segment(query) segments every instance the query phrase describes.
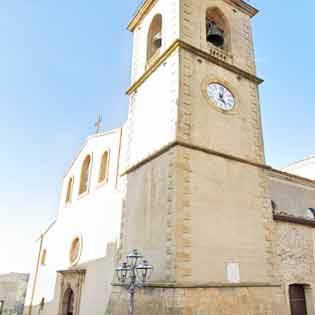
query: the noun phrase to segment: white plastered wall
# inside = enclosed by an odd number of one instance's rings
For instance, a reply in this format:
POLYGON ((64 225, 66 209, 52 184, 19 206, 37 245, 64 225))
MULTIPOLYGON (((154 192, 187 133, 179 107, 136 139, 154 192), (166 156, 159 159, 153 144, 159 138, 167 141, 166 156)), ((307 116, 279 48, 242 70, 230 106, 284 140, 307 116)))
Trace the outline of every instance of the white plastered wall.
POLYGON ((144 73, 146 69, 147 57, 147 35, 152 21, 155 15, 160 14, 162 15, 162 35, 163 37, 161 51, 161 55, 179 36, 179 0, 161 0, 156 2, 154 6, 150 11, 143 19, 140 24, 136 27, 133 33, 134 37, 133 47, 132 78, 132 82, 134 82, 144 73))
POLYGON ((167 60, 164 64, 159 67, 141 86, 131 97, 128 124, 128 150, 127 154, 129 166, 134 164, 171 142, 175 140, 176 135, 177 113, 177 106, 179 82, 178 71, 179 73, 179 63, 178 50, 176 50, 167 60))
MULTIPOLYGON (((116 177, 118 165, 120 141, 120 130, 111 133, 91 137, 79 154, 65 177, 61 197, 61 202, 57 222, 44 236, 42 249, 47 249, 46 264, 39 267, 38 275, 33 305, 38 305, 44 296, 46 304, 43 314, 57 314, 60 294, 59 290, 60 282, 57 278, 57 271, 70 269, 69 254, 72 241, 78 236, 82 237, 82 250, 80 260, 75 268, 86 269, 86 274, 81 297, 81 310, 80 315, 103 315, 106 307, 106 300, 109 296, 113 274, 113 259, 116 249, 116 241, 119 235, 122 202, 120 192, 116 190, 116 177), (78 197, 80 172, 83 161, 88 154, 92 154, 92 167, 88 194, 82 197, 78 197), (101 184, 97 183, 102 155, 107 148, 110 152, 108 182, 101 184), (65 206, 65 199, 68 181, 71 176, 75 178, 74 182, 72 203, 65 206)), ((30 283, 27 303, 30 303, 31 290, 34 283, 30 283)), ((33 274, 31 281, 35 278, 33 274)))

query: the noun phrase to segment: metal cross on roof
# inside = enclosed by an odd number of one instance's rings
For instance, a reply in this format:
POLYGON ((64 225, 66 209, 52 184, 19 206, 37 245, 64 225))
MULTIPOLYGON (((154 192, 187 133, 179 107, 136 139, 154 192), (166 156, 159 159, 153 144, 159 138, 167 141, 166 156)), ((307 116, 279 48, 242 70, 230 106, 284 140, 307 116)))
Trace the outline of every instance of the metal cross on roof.
POLYGON ((96 134, 100 133, 101 125, 102 121, 102 117, 100 114, 97 119, 97 120, 94 125, 96 129, 96 134))

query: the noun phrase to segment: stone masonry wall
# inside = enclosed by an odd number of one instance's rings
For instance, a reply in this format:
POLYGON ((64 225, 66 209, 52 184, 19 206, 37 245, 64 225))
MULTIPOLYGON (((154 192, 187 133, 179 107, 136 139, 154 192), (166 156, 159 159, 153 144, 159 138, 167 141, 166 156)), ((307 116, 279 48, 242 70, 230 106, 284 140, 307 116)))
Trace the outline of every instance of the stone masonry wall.
MULTIPOLYGON (((202 288, 146 288, 137 294, 135 310, 137 315, 213 315, 282 315, 286 314, 283 305, 284 297, 282 287, 232 287, 226 288, 222 287, 202 288)), ((128 295, 117 286, 114 291, 105 315, 122 315, 127 314, 128 308, 128 295)))
POLYGON ((275 245, 275 260, 277 271, 283 282, 288 283, 297 283, 310 284, 315 283, 314 256, 313 231, 312 227, 308 227, 291 223, 278 222, 276 225, 275 238, 274 247, 275 245))

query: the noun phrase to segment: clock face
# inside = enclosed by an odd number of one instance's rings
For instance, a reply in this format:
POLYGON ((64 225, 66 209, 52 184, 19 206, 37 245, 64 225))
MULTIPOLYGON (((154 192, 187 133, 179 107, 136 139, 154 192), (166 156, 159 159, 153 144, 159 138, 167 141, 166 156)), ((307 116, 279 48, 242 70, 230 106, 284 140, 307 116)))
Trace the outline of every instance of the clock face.
POLYGON ((235 106, 235 98, 231 91, 224 86, 224 85, 217 83, 212 83, 208 85, 207 92, 209 99, 219 108, 224 111, 231 111, 235 106))

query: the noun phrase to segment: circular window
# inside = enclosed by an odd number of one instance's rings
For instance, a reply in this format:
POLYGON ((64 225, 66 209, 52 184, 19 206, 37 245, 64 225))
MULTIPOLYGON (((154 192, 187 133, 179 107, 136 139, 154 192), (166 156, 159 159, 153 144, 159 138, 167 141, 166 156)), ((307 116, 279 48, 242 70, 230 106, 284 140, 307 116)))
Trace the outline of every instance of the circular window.
POLYGON ((81 237, 76 237, 72 242, 69 255, 69 259, 72 266, 73 265, 77 264, 79 260, 81 255, 82 245, 82 241, 81 237))

